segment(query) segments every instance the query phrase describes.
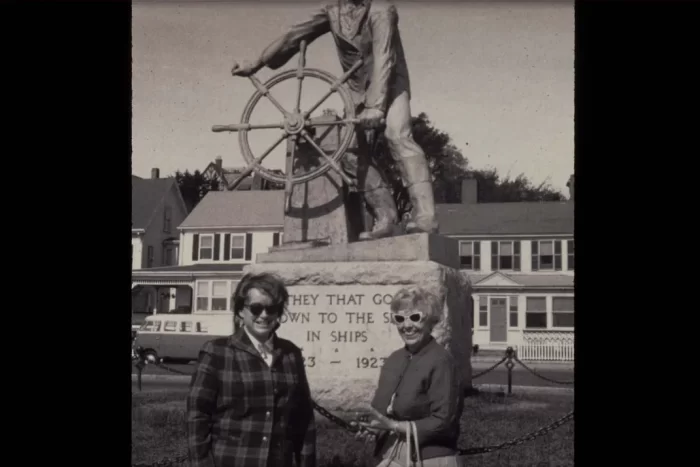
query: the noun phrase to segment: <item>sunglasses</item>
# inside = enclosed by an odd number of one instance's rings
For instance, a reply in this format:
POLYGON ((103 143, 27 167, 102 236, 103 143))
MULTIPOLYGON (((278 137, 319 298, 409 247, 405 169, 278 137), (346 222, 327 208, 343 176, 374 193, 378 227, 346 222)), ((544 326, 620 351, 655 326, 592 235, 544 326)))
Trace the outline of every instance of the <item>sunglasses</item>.
MULTIPOLYGON (((415 323, 422 321, 423 317, 424 316, 422 312, 415 312, 408 316, 409 320, 415 323)), ((396 314, 396 313, 392 315, 392 317, 395 322, 395 323, 400 324, 404 322, 406 318, 406 316, 401 314, 396 314)))
POLYGON ((260 316, 265 309, 268 315, 281 315, 284 309, 284 305, 273 305, 267 306, 260 304, 255 304, 245 305, 245 309, 246 308, 255 316, 260 316))

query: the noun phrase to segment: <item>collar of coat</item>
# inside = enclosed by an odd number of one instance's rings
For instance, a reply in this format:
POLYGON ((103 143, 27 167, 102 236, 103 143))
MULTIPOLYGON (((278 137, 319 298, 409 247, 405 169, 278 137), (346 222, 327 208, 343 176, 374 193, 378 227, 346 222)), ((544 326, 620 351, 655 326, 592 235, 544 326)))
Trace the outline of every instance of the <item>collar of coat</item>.
MULTIPOLYGON (((243 326, 241 326, 234 334, 229 337, 229 345, 233 346, 233 347, 249 353, 257 357, 262 359, 254 344, 248 336, 243 326)), ((276 360, 277 357, 282 354, 282 348, 280 345, 279 338, 274 332, 271 339, 273 360, 276 360)))

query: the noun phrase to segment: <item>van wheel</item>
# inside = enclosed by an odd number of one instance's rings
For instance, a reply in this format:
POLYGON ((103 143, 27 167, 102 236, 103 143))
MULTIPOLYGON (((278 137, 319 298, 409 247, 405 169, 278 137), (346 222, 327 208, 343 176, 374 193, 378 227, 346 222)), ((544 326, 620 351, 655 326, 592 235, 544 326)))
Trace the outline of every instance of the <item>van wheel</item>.
POLYGON ((155 364, 159 362, 159 359, 156 352, 153 350, 148 350, 144 352, 144 354, 145 360, 150 364, 155 364))

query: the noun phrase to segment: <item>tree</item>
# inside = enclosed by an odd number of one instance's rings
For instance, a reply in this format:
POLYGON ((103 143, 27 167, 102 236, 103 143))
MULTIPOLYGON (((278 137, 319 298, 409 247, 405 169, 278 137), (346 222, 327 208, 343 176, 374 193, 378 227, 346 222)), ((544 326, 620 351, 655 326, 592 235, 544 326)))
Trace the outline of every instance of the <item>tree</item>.
POLYGON ((209 191, 215 191, 219 189, 219 183, 217 179, 210 179, 206 177, 197 169, 193 174, 186 170, 183 174, 179 170, 175 172, 175 177, 184 200, 190 212, 209 191))
MULTIPOLYGON (((474 170, 469 168, 468 161, 452 142, 448 134, 435 128, 425 113, 421 113, 412 119, 412 130, 414 139, 425 153, 431 171, 436 203, 461 203, 461 186, 463 180, 471 178, 478 180, 477 199, 479 203, 529 201, 557 201, 565 199, 563 194, 555 190, 545 182, 535 187, 523 173, 512 179, 508 177, 502 179, 495 169, 474 170)), ((391 186, 401 219, 412 210, 409 196, 403 184, 399 170, 388 151, 384 135, 380 134, 377 141, 377 151, 380 168, 384 171, 391 186)))

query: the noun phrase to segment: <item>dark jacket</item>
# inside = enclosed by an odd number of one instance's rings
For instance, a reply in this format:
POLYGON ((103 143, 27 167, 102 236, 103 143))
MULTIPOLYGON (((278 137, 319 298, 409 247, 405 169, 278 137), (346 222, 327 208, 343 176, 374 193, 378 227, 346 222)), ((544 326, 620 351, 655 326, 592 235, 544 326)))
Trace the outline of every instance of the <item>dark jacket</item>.
POLYGON ((260 467, 285 466, 316 467, 315 451, 316 435, 314 417, 309 388, 300 350, 291 342, 275 336, 272 365, 268 367, 242 328, 232 336, 211 341, 205 344, 200 352, 196 370, 192 378, 190 392, 187 399, 187 423, 189 456, 192 467, 260 467))

